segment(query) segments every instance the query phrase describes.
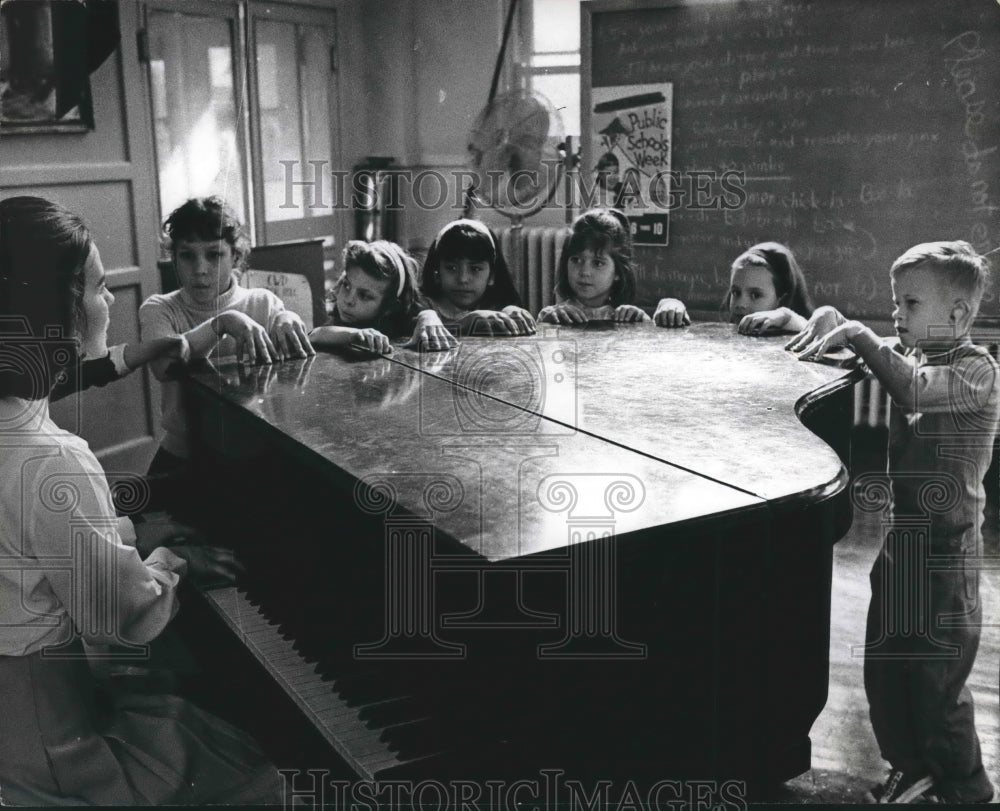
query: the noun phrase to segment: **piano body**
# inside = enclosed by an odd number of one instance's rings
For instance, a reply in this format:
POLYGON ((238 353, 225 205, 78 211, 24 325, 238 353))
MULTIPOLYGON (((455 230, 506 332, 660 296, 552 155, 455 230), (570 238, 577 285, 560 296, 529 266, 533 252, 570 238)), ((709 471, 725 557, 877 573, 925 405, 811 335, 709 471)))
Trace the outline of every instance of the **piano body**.
MULTIPOLYGON (((398 350, 390 360, 327 355, 268 367, 227 366, 193 375, 185 386, 201 469, 215 484, 212 507, 198 517, 215 542, 234 546, 249 571, 239 587, 206 592, 207 602, 298 710, 260 700, 235 719, 267 743, 299 734, 277 729, 301 718, 330 751, 281 766, 340 768, 365 779, 536 779, 542 769, 607 780, 734 779, 763 787, 809 769, 809 730, 827 698, 832 546, 849 529, 851 510, 845 465, 854 375, 841 368, 797 362, 776 339, 746 339, 727 325, 698 325, 680 331, 621 324, 609 329, 542 328, 533 339, 468 339, 454 352, 433 356, 398 350)), ((223 650, 205 616, 189 611, 191 643, 204 655, 223 650)), ((210 664, 227 684, 243 679, 249 660, 221 656, 210 664)))

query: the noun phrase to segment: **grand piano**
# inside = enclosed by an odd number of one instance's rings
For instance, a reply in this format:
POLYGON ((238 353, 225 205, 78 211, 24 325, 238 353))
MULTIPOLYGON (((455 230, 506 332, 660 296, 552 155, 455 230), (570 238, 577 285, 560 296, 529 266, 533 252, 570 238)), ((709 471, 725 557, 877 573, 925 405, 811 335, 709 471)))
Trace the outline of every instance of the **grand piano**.
POLYGON ((530 339, 469 338, 448 354, 424 354, 398 349, 388 358, 327 354, 264 368, 224 363, 191 375, 184 386, 200 469, 212 484, 211 506, 195 516, 216 543, 235 547, 248 572, 237 586, 204 591, 205 606, 187 610, 189 640, 223 684, 245 683, 258 671, 275 689, 234 717, 264 742, 316 740, 315 749, 273 749, 282 767, 325 768, 361 779, 536 779, 543 769, 581 778, 654 784, 663 780, 738 781, 752 793, 810 768, 809 731, 827 696, 832 548, 852 521, 846 464, 855 371, 795 360, 779 338, 745 338, 723 323, 668 330, 647 325, 544 326, 530 339))

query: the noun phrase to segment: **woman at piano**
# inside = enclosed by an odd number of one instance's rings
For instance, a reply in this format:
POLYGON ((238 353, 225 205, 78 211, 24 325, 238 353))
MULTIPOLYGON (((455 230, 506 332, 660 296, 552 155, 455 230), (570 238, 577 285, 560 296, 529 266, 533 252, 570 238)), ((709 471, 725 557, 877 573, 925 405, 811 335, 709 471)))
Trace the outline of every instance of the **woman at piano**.
MULTIPOLYGON (((722 308, 731 323, 737 324, 739 334, 760 335, 802 331, 813 310, 804 275, 792 251, 785 245, 775 242, 765 242, 753 246, 736 258, 731 267, 730 287, 722 303, 722 308)), ((666 298, 660 301, 654 313, 654 321, 658 326, 671 327, 682 326, 686 323, 677 314, 685 308, 678 299, 666 298)))
POLYGON ((157 637, 177 611, 177 588, 185 576, 234 575, 236 564, 230 553, 208 547, 157 548, 143 560, 135 547, 131 521, 116 517, 104 471, 84 440, 58 427, 49 416, 49 395, 56 381, 83 358, 104 356, 112 295, 106 287, 100 255, 82 219, 60 206, 38 197, 15 197, 0 201, 0 353, 0 552, 0 692, 4 697, 4 719, 0 727, 0 801, 10 805, 280 803, 280 777, 250 737, 176 696, 103 694, 89 667, 82 642, 140 646, 157 637))

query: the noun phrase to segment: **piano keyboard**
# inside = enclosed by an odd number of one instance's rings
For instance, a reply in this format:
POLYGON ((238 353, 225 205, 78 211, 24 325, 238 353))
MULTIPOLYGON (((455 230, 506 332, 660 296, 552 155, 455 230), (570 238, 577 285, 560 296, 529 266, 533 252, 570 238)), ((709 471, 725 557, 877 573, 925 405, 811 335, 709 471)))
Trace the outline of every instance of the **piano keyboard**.
POLYGON ((401 752, 399 742, 422 738, 421 729, 429 720, 408 696, 387 696, 372 692, 362 700, 345 697, 345 692, 356 695, 358 691, 349 688, 360 680, 378 681, 377 672, 360 672, 332 680, 317 672, 317 665, 300 656, 293 640, 286 639, 279 627, 234 586, 201 591, 209 606, 216 612, 296 704, 331 746, 360 777, 368 780, 385 779, 389 773, 418 762, 431 760, 445 752, 419 753, 401 752))

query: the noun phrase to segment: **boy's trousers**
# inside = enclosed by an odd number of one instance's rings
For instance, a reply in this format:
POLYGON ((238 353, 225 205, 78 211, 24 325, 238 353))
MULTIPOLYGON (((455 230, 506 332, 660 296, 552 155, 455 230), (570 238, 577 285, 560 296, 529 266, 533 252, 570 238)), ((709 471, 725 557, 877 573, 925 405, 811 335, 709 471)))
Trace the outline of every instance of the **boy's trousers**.
POLYGON ((870 575, 872 595, 867 622, 864 675, 872 725, 883 757, 896 769, 934 777, 936 793, 953 802, 978 802, 992 795, 992 787, 983 769, 979 740, 975 729, 973 700, 966 683, 978 650, 982 611, 979 599, 979 574, 975 549, 963 548, 962 543, 940 544, 928 542, 928 524, 921 522, 911 527, 897 525, 889 531, 870 575))

